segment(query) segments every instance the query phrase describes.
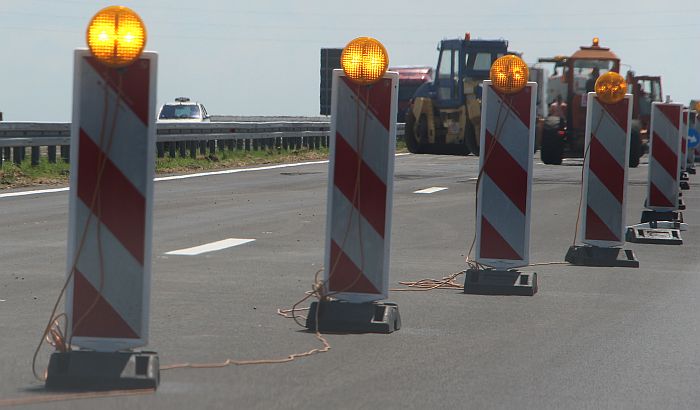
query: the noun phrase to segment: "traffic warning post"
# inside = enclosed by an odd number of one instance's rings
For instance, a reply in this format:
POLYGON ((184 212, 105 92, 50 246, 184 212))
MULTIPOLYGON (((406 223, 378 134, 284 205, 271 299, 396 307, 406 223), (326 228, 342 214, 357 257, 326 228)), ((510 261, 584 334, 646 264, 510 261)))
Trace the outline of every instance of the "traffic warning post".
POLYGON ((688 153, 686 161, 687 161, 686 169, 688 173, 692 175, 696 174, 695 163, 695 156, 696 148, 700 142, 700 133, 698 132, 699 124, 697 120, 697 112, 693 110, 689 112, 688 146, 688 153))
POLYGON ((689 178, 687 170, 688 145, 689 127, 689 109, 684 109, 682 113, 681 130, 682 140, 681 144, 680 177, 680 190, 690 190, 689 182, 689 178))
POLYGON ((645 205, 646 210, 642 212, 641 223, 628 227, 627 238, 628 242, 637 242, 667 244, 677 244, 682 241, 679 231, 687 229, 687 225, 683 223, 682 213, 678 211, 682 204, 680 197, 680 170, 682 135, 681 131, 682 113, 682 104, 669 102, 664 103, 652 102, 650 130, 651 139, 650 144, 647 190, 645 205), (673 235, 669 237, 666 230, 671 230, 673 235))
POLYGON ((477 197, 475 260, 477 264, 465 271, 464 292, 470 294, 535 295, 538 288, 536 273, 524 273, 514 269, 529 265, 531 194, 537 86, 536 82, 526 82, 526 73, 518 88, 498 88, 495 79, 507 84, 508 76, 517 77, 518 70, 522 70, 516 60, 511 67, 505 66, 506 73, 492 73, 491 80, 483 81, 480 144, 480 168, 477 197), (488 267, 482 270, 481 265, 488 267))
POLYGON ((621 99, 615 102, 606 103, 594 92, 589 92, 587 98, 587 107, 585 137, 584 173, 577 242, 585 244, 570 246, 564 260, 575 265, 592 266, 628 267, 639 268, 639 263, 632 250, 622 250, 625 240, 626 190, 627 186, 632 114, 632 94, 623 94, 621 99))
POLYGON ((127 24, 141 21, 134 12, 124 7, 111 7, 101 11, 94 17, 88 32, 90 50, 76 50, 74 56, 74 84, 71 138, 71 186, 69 200, 69 224, 66 303, 68 351, 52 353, 46 383, 47 388, 70 389, 101 389, 156 388, 159 382, 158 355, 153 352, 138 352, 130 350, 148 344, 151 265, 153 181, 155 161, 155 118, 157 55, 151 52, 139 52, 125 57, 120 47, 112 46, 103 47, 104 54, 97 53, 90 41, 93 31, 95 40, 106 42, 126 36, 145 39, 145 28, 127 24), (69 350, 73 346, 84 350, 69 350))
POLYGON ((384 60, 386 52, 378 41, 364 37, 351 41, 341 55, 342 70, 334 70, 332 80, 329 169, 323 293, 321 301, 312 303, 306 325, 311 330, 339 332, 369 332, 390 333, 400 328, 400 317, 397 304, 380 301, 388 297, 388 284, 394 161, 395 150, 398 73, 385 71, 389 59, 384 60))

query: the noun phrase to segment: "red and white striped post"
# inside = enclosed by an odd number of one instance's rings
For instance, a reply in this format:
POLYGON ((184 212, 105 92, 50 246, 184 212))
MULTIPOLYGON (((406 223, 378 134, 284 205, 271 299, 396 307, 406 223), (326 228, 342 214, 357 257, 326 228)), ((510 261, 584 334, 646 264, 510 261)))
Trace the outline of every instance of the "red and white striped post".
POLYGON ((483 81, 480 141, 480 176, 477 194, 476 234, 475 259, 478 264, 487 266, 493 269, 467 269, 464 287, 465 293, 482 294, 507 294, 532 295, 537 292, 537 278, 535 273, 527 274, 512 269, 529 265, 529 253, 532 172, 535 130, 537 83, 529 82, 521 90, 511 94, 505 94, 497 90, 491 80, 483 81))
POLYGON ((690 190, 689 179, 687 170, 688 152, 688 138, 689 130, 690 110, 684 108, 682 112, 681 131, 682 138, 681 147, 680 172, 680 190, 690 190))
POLYGON ((398 73, 388 71, 375 83, 362 86, 349 79, 342 70, 337 69, 333 71, 332 86, 328 192, 324 276, 324 294, 338 300, 312 303, 306 324, 309 329, 343 332, 370 332, 387 333, 400 329, 400 317, 396 303, 379 302, 388 296, 394 160, 395 150, 398 73))
POLYGON ((626 189, 627 185, 632 115, 632 94, 626 94, 620 101, 612 103, 604 103, 595 92, 589 92, 587 98, 587 112, 586 116, 584 172, 582 205, 579 218, 578 241, 585 246, 571 246, 564 260, 576 265, 600 266, 638 267, 639 264, 631 250, 625 250, 620 254, 621 248, 625 241, 626 189))
POLYGON ((692 109, 689 114, 689 124, 688 134, 693 133, 693 140, 691 144, 691 138, 688 139, 688 146, 687 150, 688 152, 686 162, 686 169, 689 174, 696 174, 695 163, 695 159, 696 145, 695 136, 698 135, 698 129, 697 112, 692 109))
POLYGON ((652 211, 645 211, 642 216, 642 223, 651 221, 678 220, 679 198, 680 191, 679 187, 682 137, 681 132, 682 110, 683 105, 679 103, 669 103, 653 102, 652 106, 650 130, 651 140, 650 148, 647 193, 645 207, 652 211))
POLYGON ((155 118, 157 55, 148 51, 127 67, 111 68, 102 64, 87 50, 75 50, 72 135, 71 140, 71 186, 69 198, 69 221, 67 271, 69 282, 66 293, 67 337, 70 345, 88 349, 52 354, 46 386, 54 388, 134 388, 157 387, 159 380, 158 356, 153 352, 135 352, 128 350, 148 344, 151 271, 153 182, 155 162, 155 118))

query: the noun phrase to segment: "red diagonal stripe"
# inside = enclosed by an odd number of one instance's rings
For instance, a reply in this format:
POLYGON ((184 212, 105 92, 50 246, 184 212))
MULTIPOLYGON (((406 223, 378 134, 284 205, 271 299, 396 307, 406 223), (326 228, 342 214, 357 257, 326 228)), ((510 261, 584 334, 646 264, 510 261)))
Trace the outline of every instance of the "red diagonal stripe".
POLYGON ((335 241, 331 240, 331 251, 330 260, 331 270, 329 280, 329 290, 335 292, 362 293, 377 294, 381 293, 355 264, 342 250, 335 241))
POLYGON ((334 184, 377 232, 380 236, 384 238, 386 205, 386 185, 364 162, 359 161, 360 168, 359 181, 357 180, 358 174, 358 155, 339 133, 336 133, 336 144, 334 178, 334 184))
POLYGON ((502 94, 494 87, 490 87, 502 101, 521 121, 528 129, 530 126, 531 108, 532 88, 527 86, 519 92, 512 94, 502 94))
POLYGON ((100 63, 93 57, 90 56, 85 58, 90 65, 105 81, 115 93, 120 93, 123 101, 144 124, 149 124, 149 101, 150 79, 150 60, 142 58, 127 67, 121 68, 109 68, 100 63))
MULTIPOLYGON (((142 195, 110 160, 106 157, 104 168, 99 186, 98 201, 95 201, 93 212, 119 241, 134 257, 140 264, 144 264, 146 202, 142 195)), ((93 203, 94 192, 97 188, 100 158, 105 158, 103 153, 100 149, 81 128, 79 144, 79 158, 77 195, 88 209, 93 203)))
POLYGON ((73 336, 112 338, 118 338, 139 339, 138 335, 112 306, 104 298, 91 283, 87 280, 83 274, 76 269, 74 275, 74 284, 72 322, 73 326, 78 325, 78 328, 73 328, 73 336), (86 313, 88 314, 78 323, 86 313), (94 302, 95 306, 90 309, 94 302))
POLYGON ((675 205, 657 188, 655 184, 650 183, 650 187, 649 200, 647 206, 658 207, 675 208, 675 205))
POLYGON ((622 100, 616 103, 611 104, 607 104, 597 99, 598 102, 601 106, 610 116, 624 132, 627 130, 627 125, 629 106, 629 101, 627 98, 623 98, 622 100))
POLYGON ((652 152, 652 156, 657 163, 662 166, 675 182, 677 178, 678 158, 676 154, 656 132, 654 131, 651 150, 652 152))
POLYGON ((485 161, 483 170, 495 183, 498 187, 524 215, 526 213, 527 191, 527 173, 499 142, 494 139, 490 131, 487 128, 486 133, 485 161))
POLYGON ((586 230, 585 239, 593 240, 614 241, 620 241, 620 237, 611 231, 607 225, 603 221, 590 207, 587 207, 586 214, 586 230))
POLYGON ((497 259, 522 260, 522 257, 513 248, 487 220, 486 218, 482 216, 480 242, 480 258, 497 259))
POLYGON ((624 191, 624 170, 611 154, 608 152, 595 135, 591 134, 591 139, 589 149, 589 166, 591 170, 618 201, 619 203, 623 203, 624 191))
MULTIPOLYGON (((388 131, 390 126, 391 92, 391 80, 387 78, 380 79, 378 82, 368 86, 359 85, 352 82, 345 76, 340 76, 343 82, 359 99, 366 108, 368 106, 370 111, 384 127, 388 131)), ((359 109, 364 110, 364 106, 359 109)))
POLYGON ((679 122, 680 120, 681 106, 677 105, 659 104, 656 106, 662 114, 666 116, 673 126, 677 129, 681 128, 679 122))

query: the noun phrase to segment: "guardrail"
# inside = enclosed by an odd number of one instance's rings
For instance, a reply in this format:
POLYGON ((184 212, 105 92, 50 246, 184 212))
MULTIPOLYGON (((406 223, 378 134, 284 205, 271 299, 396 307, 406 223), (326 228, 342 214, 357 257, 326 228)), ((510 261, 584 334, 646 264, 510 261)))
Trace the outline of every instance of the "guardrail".
MULTIPOLYGON (((158 157, 171 156, 189 156, 194 158, 198 155, 214 155, 217 150, 234 150, 305 149, 317 149, 328 146, 329 128, 329 120, 315 118, 311 121, 241 121, 190 123, 157 123, 157 149, 158 157)), ((57 147, 60 147, 60 159, 69 163, 70 123, 12 122, 0 122, 0 166, 4 160, 10 160, 18 164, 25 160, 27 148, 31 150, 31 165, 38 165, 41 156, 46 155, 49 162, 55 163, 57 159, 57 147)), ((400 123, 397 127, 397 138, 403 138, 404 124, 400 123)))

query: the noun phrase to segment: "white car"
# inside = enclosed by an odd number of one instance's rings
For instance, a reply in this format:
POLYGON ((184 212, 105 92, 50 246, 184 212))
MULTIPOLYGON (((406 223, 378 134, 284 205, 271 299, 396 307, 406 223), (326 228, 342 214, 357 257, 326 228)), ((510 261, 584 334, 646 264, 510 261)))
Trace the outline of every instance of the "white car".
POLYGON ((177 97, 174 102, 165 104, 161 107, 158 115, 157 122, 162 123, 176 123, 199 122, 206 122, 210 121, 205 107, 201 103, 189 101, 191 100, 186 97, 177 97))

